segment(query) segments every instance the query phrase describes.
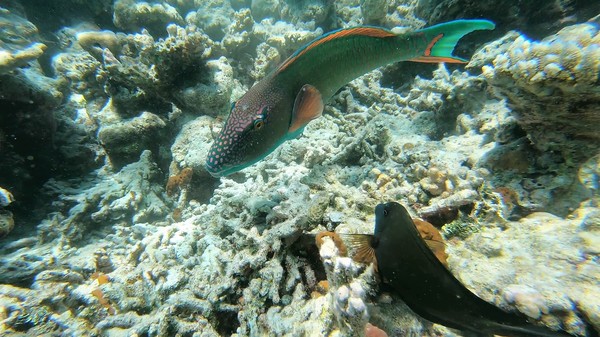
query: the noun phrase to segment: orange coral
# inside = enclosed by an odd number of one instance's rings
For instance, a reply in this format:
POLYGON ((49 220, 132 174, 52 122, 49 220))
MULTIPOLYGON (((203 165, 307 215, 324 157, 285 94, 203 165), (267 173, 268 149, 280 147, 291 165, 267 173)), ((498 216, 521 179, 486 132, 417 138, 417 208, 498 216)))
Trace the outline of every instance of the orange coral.
POLYGON ((334 232, 325 231, 317 234, 315 239, 317 247, 320 249, 323 243, 323 238, 326 237, 330 237, 334 243, 338 250, 340 256, 346 256, 347 254, 347 249, 344 243, 340 237, 339 236, 339 235, 334 232))
POLYGON ((166 189, 167 195, 171 196, 185 188, 189 185, 192 179, 193 174, 193 170, 190 168, 184 168, 177 174, 168 178, 166 189))
POLYGON ((328 292, 329 288, 329 282, 326 280, 321 280, 323 281, 319 281, 316 286, 314 291, 312 291, 311 296, 313 299, 324 295, 328 292))
POLYGON ((437 228, 430 223, 426 221, 419 219, 412 219, 415 225, 421 236, 428 246, 439 260, 447 267, 447 259, 448 255, 445 251, 445 244, 441 235, 437 228))
POLYGON ((98 284, 100 285, 108 283, 110 280, 109 276, 100 272, 95 272, 91 275, 91 279, 96 280, 97 280, 98 284))
POLYGON ((99 276, 98 276, 97 280, 99 285, 105 284, 109 282, 110 280, 108 275, 104 274, 103 274, 99 276))
POLYGON ((114 315, 116 314, 116 310, 111 306, 109 302, 104 296, 103 292, 98 288, 91 292, 91 294, 97 298, 99 302, 103 307, 107 309, 107 310, 110 315, 114 315))

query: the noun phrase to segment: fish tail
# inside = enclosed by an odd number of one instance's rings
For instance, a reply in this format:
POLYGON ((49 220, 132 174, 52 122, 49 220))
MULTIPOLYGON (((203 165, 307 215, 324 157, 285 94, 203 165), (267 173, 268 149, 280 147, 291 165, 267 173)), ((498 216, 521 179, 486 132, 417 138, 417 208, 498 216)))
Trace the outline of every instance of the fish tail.
POLYGON ((468 60, 451 55, 458 41, 464 36, 476 30, 492 30, 496 27, 493 22, 486 20, 458 20, 440 24, 416 31, 411 37, 419 52, 419 56, 410 59, 410 61, 430 63, 437 63, 441 62, 450 63, 466 63, 468 60))

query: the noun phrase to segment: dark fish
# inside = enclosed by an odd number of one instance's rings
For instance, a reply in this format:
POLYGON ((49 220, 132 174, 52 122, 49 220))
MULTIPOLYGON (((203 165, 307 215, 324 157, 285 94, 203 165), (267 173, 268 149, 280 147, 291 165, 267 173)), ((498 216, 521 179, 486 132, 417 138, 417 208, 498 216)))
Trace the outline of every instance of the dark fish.
POLYGON ((515 313, 506 312, 478 297, 460 283, 436 257, 421 237, 407 210, 399 203, 392 202, 378 205, 375 210, 376 218, 374 236, 354 237, 351 242, 360 253, 362 261, 369 255, 376 258, 379 275, 384 283, 390 286, 393 290, 415 313, 428 320, 451 328, 483 334, 496 334, 506 336, 572 336, 563 332, 552 331, 548 328, 529 323, 525 317, 515 313), (362 246, 356 247, 358 241, 362 241, 362 246))

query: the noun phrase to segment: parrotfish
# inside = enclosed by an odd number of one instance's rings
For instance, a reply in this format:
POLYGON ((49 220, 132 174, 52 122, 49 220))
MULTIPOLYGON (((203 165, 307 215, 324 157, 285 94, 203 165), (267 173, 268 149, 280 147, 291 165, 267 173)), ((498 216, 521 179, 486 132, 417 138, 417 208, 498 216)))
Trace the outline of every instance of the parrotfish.
POLYGON ((284 142, 299 137, 308 123, 321 115, 326 101, 348 82, 380 66, 400 61, 410 61, 432 63, 467 63, 465 59, 451 55, 455 46, 462 37, 473 31, 494 29, 495 25, 487 20, 456 20, 401 35, 383 28, 370 26, 361 26, 333 31, 313 40, 295 52, 268 75, 257 83, 232 105, 227 121, 210 148, 205 166, 208 172, 215 177, 225 176, 252 165, 273 151, 284 142))
POLYGON ((566 337, 571 335, 528 322, 526 318, 516 313, 509 313, 483 300, 469 290, 451 273, 431 250, 419 233, 407 210, 399 203, 392 202, 378 205, 375 209, 376 221, 374 235, 352 235, 351 246, 353 251, 360 251, 364 262, 365 256, 372 255, 382 282, 391 288, 391 293, 398 296, 417 314, 425 319, 448 327, 480 334, 496 334, 504 336, 559 336, 566 337))

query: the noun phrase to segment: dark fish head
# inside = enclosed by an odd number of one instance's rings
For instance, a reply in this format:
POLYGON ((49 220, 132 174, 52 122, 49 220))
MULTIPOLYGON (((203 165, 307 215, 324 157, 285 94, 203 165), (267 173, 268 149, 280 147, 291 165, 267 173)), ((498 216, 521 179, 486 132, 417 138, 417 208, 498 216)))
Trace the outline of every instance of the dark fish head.
POLYGON ((415 227, 409 213, 400 203, 393 202, 383 204, 379 204, 375 209, 375 213, 376 217, 373 241, 378 244, 374 248, 377 261, 382 272, 390 271, 396 268, 395 264, 398 262, 398 245, 405 243, 412 238, 406 238, 406 228, 415 227))
POLYGON ((401 204, 394 202, 388 202, 390 203, 381 204, 377 205, 375 209, 376 221, 374 233, 375 237, 380 238, 384 235, 388 235, 394 231, 394 227, 398 225, 398 222, 412 223, 412 220, 408 212, 401 204))
POLYGON ((209 151, 205 167, 210 174, 216 177, 226 176, 249 166, 264 158, 286 139, 286 135, 290 124, 293 101, 281 89, 267 80, 263 80, 253 87, 232 106, 229 116, 223 128, 214 141, 209 151))

